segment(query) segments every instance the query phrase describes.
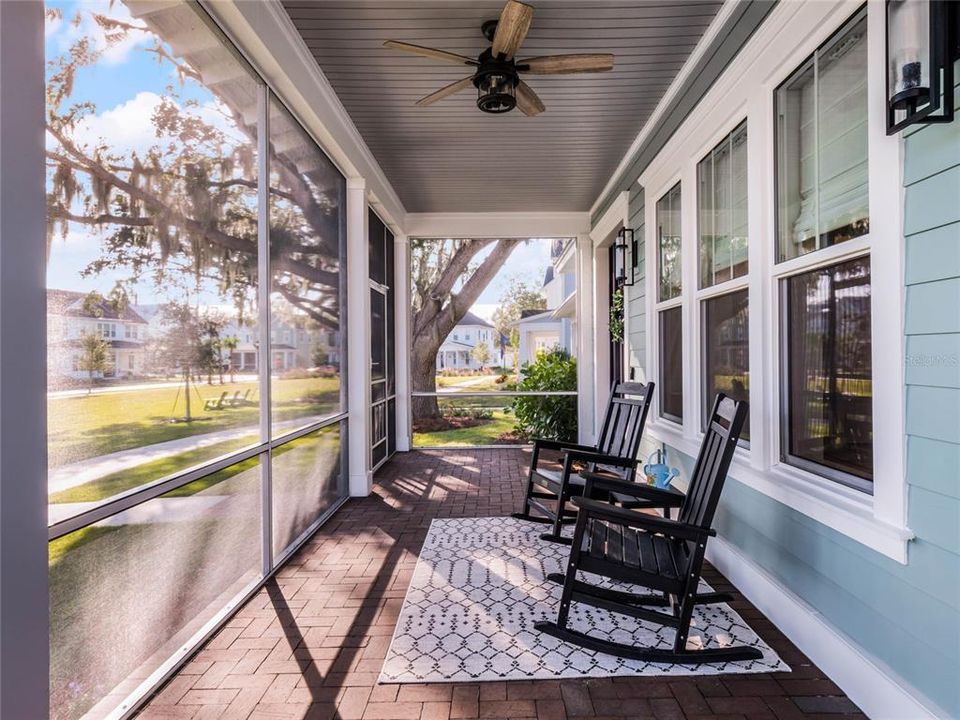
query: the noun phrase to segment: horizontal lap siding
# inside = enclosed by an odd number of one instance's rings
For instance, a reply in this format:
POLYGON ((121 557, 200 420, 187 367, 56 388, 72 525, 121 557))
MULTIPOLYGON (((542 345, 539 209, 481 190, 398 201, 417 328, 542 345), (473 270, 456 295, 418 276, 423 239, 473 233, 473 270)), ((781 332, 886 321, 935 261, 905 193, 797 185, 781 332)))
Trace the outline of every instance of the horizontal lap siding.
MULTIPOLYGON (((960 539, 960 119, 945 125, 930 125, 907 133, 904 172, 905 196, 905 379, 908 504, 908 525, 917 537, 909 546, 908 565, 901 565, 737 481, 728 483, 718 511, 717 526, 720 534, 823 615, 825 619, 952 717, 960 717, 960 539)), ((688 478, 694 460, 674 451, 671 460, 688 478)))
POLYGON ((941 558, 940 564, 929 567, 926 588, 935 588, 944 593, 956 613, 940 634, 954 650, 948 669, 953 677, 943 688, 942 706, 953 716, 960 716, 960 691, 956 688, 960 670, 960 576, 960 380, 960 120, 948 124, 924 126, 907 136, 904 170, 905 214, 904 218, 906 303, 905 322, 906 344, 906 410, 908 505, 908 524, 918 537, 910 548, 911 565, 921 552, 941 558))

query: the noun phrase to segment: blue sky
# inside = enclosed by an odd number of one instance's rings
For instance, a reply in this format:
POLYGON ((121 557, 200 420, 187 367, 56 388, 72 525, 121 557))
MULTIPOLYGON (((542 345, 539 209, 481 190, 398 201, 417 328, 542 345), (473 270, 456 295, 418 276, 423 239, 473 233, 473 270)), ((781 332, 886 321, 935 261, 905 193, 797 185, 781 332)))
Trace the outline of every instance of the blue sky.
MULTIPOLYGON (((515 249, 502 268, 478 299, 472 309, 476 314, 489 320, 497 307, 501 298, 515 277, 539 287, 542 283, 545 271, 550 262, 550 245, 552 241, 547 239, 531 239, 515 249)), ((482 259, 489 252, 485 252, 478 256, 482 259)))
MULTIPOLYGON (((145 50, 154 44, 155 37, 147 33, 131 33, 123 43, 108 45, 103 32, 90 16, 92 12, 135 23, 121 1, 110 4, 109 0, 71 0, 67 2, 48 2, 46 7, 61 9, 62 19, 48 20, 45 45, 48 60, 60 56, 81 36, 89 37, 105 55, 96 65, 84 67, 77 75, 70 102, 90 101, 96 106, 96 113, 74 135, 92 144, 102 137, 109 138, 111 145, 132 150, 145 150, 155 139, 149 116, 169 84, 176 83, 181 97, 203 103, 212 101, 213 95, 189 80, 182 88, 168 62, 158 63, 156 57, 145 50), (79 10, 80 24, 73 22, 79 10)), ((66 239, 54 238, 48 270, 48 287, 88 292, 95 289, 106 294, 126 273, 107 271, 96 277, 82 278, 79 271, 100 255, 101 238, 96 229, 73 225, 66 239)), ((472 308, 479 315, 489 318, 514 277, 539 286, 549 261, 550 240, 531 240, 518 247, 472 308)), ((166 297, 147 280, 135 287, 138 303, 164 302, 166 297)), ((201 302, 212 304, 221 302, 212 288, 201 295, 201 302)))

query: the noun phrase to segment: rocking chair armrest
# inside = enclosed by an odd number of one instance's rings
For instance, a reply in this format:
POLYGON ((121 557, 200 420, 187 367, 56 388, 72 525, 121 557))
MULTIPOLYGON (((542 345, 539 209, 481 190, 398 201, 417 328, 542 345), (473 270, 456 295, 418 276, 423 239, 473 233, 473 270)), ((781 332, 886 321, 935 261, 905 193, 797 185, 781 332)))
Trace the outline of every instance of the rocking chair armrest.
POLYGON ((577 460, 586 462, 590 462, 601 465, 609 465, 617 467, 630 468, 635 466, 639 461, 638 459, 605 454, 592 450, 588 451, 565 447, 564 451, 568 460, 577 460))
POLYGON ((587 519, 591 517, 610 521, 615 523, 658 533, 675 538, 694 541, 705 541, 708 537, 717 535, 715 530, 700 527, 658 517, 640 511, 617 507, 601 501, 593 500, 583 497, 576 497, 571 500, 579 509, 583 517, 587 519))
POLYGON ((662 503, 659 507, 679 507, 683 503, 684 495, 678 491, 663 489, 636 482, 628 481, 593 472, 587 472, 582 474, 586 481, 584 497, 592 498, 592 490, 610 491, 649 501, 653 504, 662 503))
POLYGON ((541 449, 553 450, 562 452, 571 449, 592 452, 596 451, 595 446, 577 444, 573 443, 568 443, 556 440, 544 438, 534 438, 533 443, 536 448, 541 449))

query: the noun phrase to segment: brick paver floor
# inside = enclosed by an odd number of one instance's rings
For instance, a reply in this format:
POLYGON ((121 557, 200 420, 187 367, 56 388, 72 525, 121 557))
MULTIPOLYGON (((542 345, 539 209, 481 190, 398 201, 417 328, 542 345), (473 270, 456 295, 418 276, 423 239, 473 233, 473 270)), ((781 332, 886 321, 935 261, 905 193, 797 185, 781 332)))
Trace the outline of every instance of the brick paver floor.
MULTIPOLYGON (((379 472, 371 497, 351 500, 285 565, 277 577, 247 604, 144 708, 141 720, 229 718, 343 720, 445 720, 449 718, 493 718, 555 720, 580 717, 615 719, 811 720, 863 716, 852 702, 758 611, 742 598, 732 605, 793 669, 791 673, 659 678, 654 677, 427 685, 377 685, 377 677, 420 549, 432 518, 505 515, 520 507, 528 450, 488 450, 412 452, 398 455, 379 472)), ((717 590, 736 590, 712 568, 704 576, 717 590)))

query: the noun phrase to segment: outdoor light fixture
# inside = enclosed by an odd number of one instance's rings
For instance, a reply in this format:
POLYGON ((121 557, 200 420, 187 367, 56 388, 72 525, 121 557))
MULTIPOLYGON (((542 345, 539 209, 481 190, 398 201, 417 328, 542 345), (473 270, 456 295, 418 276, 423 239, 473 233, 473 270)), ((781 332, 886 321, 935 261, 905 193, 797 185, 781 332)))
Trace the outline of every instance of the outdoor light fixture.
POLYGON ((634 285, 634 278, 633 267, 631 267, 629 283, 627 280, 627 250, 629 244, 631 259, 636 258, 637 252, 637 247, 633 229, 622 228, 618 234, 616 242, 614 246, 614 277, 617 288, 630 287, 634 285))
POLYGON ((953 65, 960 56, 960 4, 952 0, 886 0, 886 42, 887 134, 892 135, 914 123, 951 122, 954 114, 953 65))
POLYGON ((483 112, 497 114, 508 112, 516 107, 516 88, 519 83, 519 77, 514 60, 505 61, 494 58, 489 49, 479 57, 480 65, 472 80, 478 91, 477 107, 483 112))

